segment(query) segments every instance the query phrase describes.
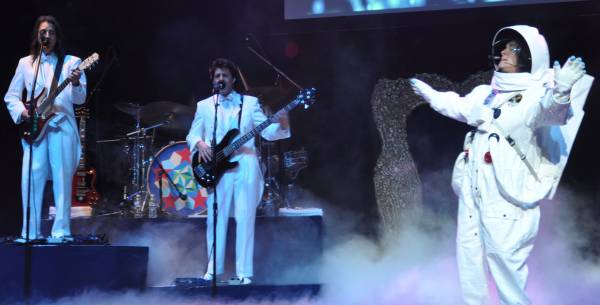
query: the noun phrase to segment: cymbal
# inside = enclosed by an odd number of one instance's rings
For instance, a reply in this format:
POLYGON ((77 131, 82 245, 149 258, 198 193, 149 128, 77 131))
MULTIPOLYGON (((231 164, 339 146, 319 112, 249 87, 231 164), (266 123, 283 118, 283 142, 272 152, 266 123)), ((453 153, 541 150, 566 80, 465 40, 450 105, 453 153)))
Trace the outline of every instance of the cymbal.
POLYGON ((276 106, 280 104, 288 98, 290 93, 290 89, 284 89, 279 87, 271 86, 259 86, 257 87, 253 87, 247 90, 246 94, 258 97, 262 103, 272 106, 276 106))
POLYGON ((116 108, 120 111, 127 114, 134 116, 136 116, 141 109, 143 108, 141 105, 127 102, 120 102, 113 105, 116 108))
POLYGON ((141 111, 141 120, 146 124, 150 125, 162 123, 168 123, 160 127, 162 129, 172 131, 187 131, 191 126, 194 115, 194 111, 191 107, 181 104, 168 101, 157 101, 159 102, 154 102, 144 105, 141 111))

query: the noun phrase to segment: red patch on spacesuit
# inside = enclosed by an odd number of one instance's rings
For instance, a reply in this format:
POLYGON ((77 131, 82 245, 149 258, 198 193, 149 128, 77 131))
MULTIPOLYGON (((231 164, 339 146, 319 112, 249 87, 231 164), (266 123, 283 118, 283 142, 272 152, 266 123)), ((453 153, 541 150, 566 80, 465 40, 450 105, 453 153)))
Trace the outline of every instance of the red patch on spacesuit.
POLYGON ((492 162, 492 158, 490 153, 489 151, 485 153, 484 156, 484 161, 489 164, 493 163, 492 162))

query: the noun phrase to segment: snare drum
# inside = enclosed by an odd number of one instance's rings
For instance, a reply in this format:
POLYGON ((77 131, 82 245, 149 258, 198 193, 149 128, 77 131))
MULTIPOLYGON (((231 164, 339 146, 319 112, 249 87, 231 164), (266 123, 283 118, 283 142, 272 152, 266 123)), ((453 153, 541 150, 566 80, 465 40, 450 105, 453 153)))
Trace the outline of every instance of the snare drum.
POLYGON ((148 171, 147 180, 147 190, 159 201, 160 186, 159 179, 162 180, 162 193, 161 195, 163 204, 162 208, 165 212, 185 217, 204 212, 206 209, 207 192, 205 188, 201 187, 195 179, 193 174, 191 158, 192 158, 190 151, 185 141, 178 141, 170 144, 162 148, 154 157, 148 171), (171 184, 165 174, 161 174, 160 163, 176 187, 171 184), (186 195, 184 200, 180 197, 180 192, 186 195))

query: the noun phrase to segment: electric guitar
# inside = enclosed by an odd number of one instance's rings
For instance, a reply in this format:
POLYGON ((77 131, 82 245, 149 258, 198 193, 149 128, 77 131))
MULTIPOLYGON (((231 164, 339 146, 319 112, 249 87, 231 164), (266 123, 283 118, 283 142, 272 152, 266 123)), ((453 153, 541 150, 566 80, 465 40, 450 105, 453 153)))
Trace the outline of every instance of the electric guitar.
POLYGON ((195 153, 192 159, 192 166, 194 175, 199 184, 206 188, 215 186, 226 171, 237 166, 238 162, 229 162, 230 156, 239 148, 248 141, 253 138, 268 126, 277 121, 279 115, 283 112, 288 112, 300 104, 303 104, 306 110, 315 100, 316 89, 311 88, 301 90, 297 97, 291 102, 272 116, 257 126, 252 130, 234 141, 233 140, 239 133, 238 129, 230 129, 213 151, 213 158, 216 158, 216 168, 213 168, 214 160, 207 162, 200 162, 198 159, 198 152, 195 153))
POLYGON ((82 152, 76 172, 73 178, 72 187, 72 206, 84 206, 96 204, 99 200, 100 194, 95 190, 96 180, 96 172, 94 168, 87 168, 85 154, 86 122, 89 117, 89 108, 83 106, 76 108, 76 115, 79 119, 79 133, 82 152))
MULTIPOLYGON (((40 94, 32 101, 28 101, 35 103, 36 107, 33 115, 27 120, 18 125, 20 135, 27 143, 31 144, 40 140, 44 135, 48 122, 55 114, 53 105, 56 97, 71 83, 71 79, 67 78, 52 92, 50 92, 46 97, 46 88, 44 88, 40 94)), ((79 70, 83 71, 92 67, 99 59, 99 55, 96 53, 93 54, 80 63, 78 67, 79 70)))

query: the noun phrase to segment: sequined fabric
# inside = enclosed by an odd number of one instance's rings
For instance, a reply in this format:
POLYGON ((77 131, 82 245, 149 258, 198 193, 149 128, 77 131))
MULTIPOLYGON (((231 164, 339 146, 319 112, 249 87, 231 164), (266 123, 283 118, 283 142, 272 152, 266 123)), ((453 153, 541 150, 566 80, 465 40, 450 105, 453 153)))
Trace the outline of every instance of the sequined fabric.
MULTIPOLYGON (((414 109, 427 103, 413 92, 408 79, 380 79, 375 86, 371 100, 372 109, 375 123, 381 138, 382 148, 375 167, 374 178, 376 197, 381 220, 382 230, 386 232, 394 232, 400 227, 402 219, 407 211, 417 209, 422 205, 423 197, 420 178, 413 158, 409 150, 407 128, 407 119, 414 109)), ((455 83, 442 76, 431 74, 420 74, 415 76, 440 91, 454 91, 462 95, 468 93, 476 86, 482 84, 489 84, 492 72, 481 72, 471 76, 461 84, 455 83)))

